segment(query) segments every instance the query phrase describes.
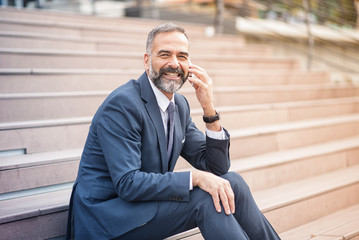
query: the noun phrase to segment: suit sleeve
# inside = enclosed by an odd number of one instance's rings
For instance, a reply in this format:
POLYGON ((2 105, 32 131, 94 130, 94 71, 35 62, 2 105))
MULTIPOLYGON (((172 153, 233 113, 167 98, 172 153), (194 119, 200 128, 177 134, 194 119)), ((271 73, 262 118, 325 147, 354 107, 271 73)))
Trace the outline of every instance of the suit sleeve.
MULTIPOLYGON (((194 167, 198 169, 206 171, 211 172, 217 175, 222 175, 228 172, 230 165, 229 149, 230 145, 230 136, 227 130, 223 128, 227 139, 222 140, 216 139, 211 138, 207 136, 196 127, 189 114, 186 120, 186 141, 181 153, 182 156, 194 167)), ((188 104, 186 100, 187 106, 188 104)), ((189 112, 189 105, 188 110, 189 112)))
POLYGON ((97 120, 97 136, 107 164, 109 172, 117 194, 123 199, 127 201, 143 201, 162 200, 189 201, 189 172, 169 172, 164 174, 160 173, 141 171, 141 134, 144 118, 140 104, 125 98, 111 100, 103 109, 97 120))

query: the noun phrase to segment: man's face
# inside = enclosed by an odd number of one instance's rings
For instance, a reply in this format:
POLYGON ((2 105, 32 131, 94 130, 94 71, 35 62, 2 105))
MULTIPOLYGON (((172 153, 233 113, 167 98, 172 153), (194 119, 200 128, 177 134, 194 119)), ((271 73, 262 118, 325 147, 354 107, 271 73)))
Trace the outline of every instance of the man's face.
POLYGON ((156 36, 154 40, 151 55, 145 54, 145 68, 149 76, 156 86, 165 94, 172 94, 182 87, 188 76, 189 64, 188 41, 184 34, 177 32, 169 32, 167 33, 161 33, 156 36))

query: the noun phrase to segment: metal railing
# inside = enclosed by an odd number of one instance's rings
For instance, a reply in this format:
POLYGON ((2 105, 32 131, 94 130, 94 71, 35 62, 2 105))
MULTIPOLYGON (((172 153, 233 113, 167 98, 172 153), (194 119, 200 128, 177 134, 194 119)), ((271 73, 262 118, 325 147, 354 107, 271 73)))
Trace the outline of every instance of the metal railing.
MULTIPOLYGON (((276 32, 269 28, 265 24, 261 25, 258 21, 252 21, 253 24, 267 32, 272 32, 271 36, 261 35, 253 35, 250 37, 266 42, 289 49, 293 52, 307 56, 306 64, 308 71, 312 68, 314 62, 320 62, 336 70, 352 74, 359 74, 359 37, 353 35, 347 31, 349 28, 353 29, 357 23, 355 18, 345 21, 341 18, 337 16, 330 16, 330 10, 335 6, 328 6, 335 1, 307 0, 290 1, 278 0, 252 0, 249 2, 254 2, 262 5, 261 14, 258 14, 258 18, 275 20, 290 24, 292 28, 298 31, 303 30, 297 27, 299 22, 306 27, 306 44, 302 44, 306 48, 299 48, 297 44, 299 40, 285 34, 276 32), (349 42, 337 41, 331 39, 327 39, 324 35, 313 34, 313 27, 319 24, 326 27, 339 36, 347 38, 349 42), (325 49, 327 57, 317 54, 317 49, 325 49), (345 59, 345 61, 342 63, 336 59, 345 59), (319 18, 328 20, 326 21, 319 21, 319 18), (316 8, 313 7, 313 3, 316 3, 316 8), (346 62, 351 62, 349 67, 346 62)), ((346 9, 342 9, 335 5, 337 13, 344 12, 353 15, 357 14, 353 4, 352 8, 346 9)), ((241 16, 246 18, 249 22, 252 19, 245 16, 241 16)))

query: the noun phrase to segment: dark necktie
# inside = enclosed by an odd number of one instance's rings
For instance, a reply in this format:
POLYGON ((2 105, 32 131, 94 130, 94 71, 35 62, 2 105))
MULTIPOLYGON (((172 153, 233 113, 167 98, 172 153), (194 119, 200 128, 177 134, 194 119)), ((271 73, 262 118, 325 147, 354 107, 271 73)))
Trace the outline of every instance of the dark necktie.
POLYGON ((168 162, 170 161, 173 145, 174 126, 174 112, 175 108, 173 102, 170 102, 168 107, 167 110, 168 114, 167 131, 167 154, 168 162))

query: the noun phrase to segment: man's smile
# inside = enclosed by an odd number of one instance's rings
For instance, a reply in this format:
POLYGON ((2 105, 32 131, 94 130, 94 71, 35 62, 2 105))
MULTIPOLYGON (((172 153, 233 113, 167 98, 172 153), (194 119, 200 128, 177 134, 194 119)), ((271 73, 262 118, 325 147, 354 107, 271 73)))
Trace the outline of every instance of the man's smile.
POLYGON ((173 80, 177 80, 181 78, 182 74, 178 73, 166 72, 162 73, 166 76, 166 78, 173 80))

